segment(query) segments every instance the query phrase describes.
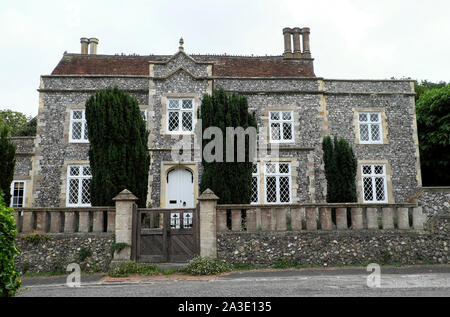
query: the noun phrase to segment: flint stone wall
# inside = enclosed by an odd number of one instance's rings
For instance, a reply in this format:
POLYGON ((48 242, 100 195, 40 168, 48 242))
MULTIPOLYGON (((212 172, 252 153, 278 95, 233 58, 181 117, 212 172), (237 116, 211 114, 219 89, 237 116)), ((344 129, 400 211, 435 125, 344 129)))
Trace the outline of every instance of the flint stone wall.
POLYGON ((16 269, 23 273, 58 272, 65 272, 68 264, 77 262, 84 271, 107 271, 112 258, 111 251, 114 241, 113 234, 103 233, 99 234, 89 233, 82 234, 46 234, 41 242, 35 243, 26 240, 26 235, 19 235, 16 239, 16 246, 21 254, 15 257, 16 269), (83 261, 80 261, 80 252, 82 248, 88 249, 92 251, 92 255, 88 257, 83 261))
POLYGON ((418 202, 423 208, 424 214, 430 217, 436 214, 450 214, 450 187, 423 187, 419 193, 418 198, 418 202))
POLYGON ((272 265, 280 260, 301 265, 317 265, 321 266, 375 263, 399 263, 403 264, 438 263, 449 263, 450 259, 449 245, 450 241, 450 216, 436 216, 427 223, 427 230, 422 232, 412 231, 384 230, 347 230, 343 231, 293 232, 258 231, 254 232, 217 232, 217 243, 218 257, 230 264, 245 263, 251 265, 272 265))

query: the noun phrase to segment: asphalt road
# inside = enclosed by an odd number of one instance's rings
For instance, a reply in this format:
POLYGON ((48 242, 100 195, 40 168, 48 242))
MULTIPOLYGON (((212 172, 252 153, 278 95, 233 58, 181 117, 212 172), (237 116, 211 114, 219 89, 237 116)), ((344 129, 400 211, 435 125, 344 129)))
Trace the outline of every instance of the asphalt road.
POLYGON ((450 265, 439 266, 381 267, 380 287, 369 288, 367 282, 370 273, 364 268, 287 270, 236 272, 228 274, 209 280, 178 280, 150 281, 146 279, 137 279, 129 281, 113 282, 104 280, 101 275, 81 276, 81 288, 70 288, 65 285, 66 276, 45 278, 26 278, 22 281, 26 290, 18 297, 170 297, 305 297, 326 296, 377 297, 381 296, 396 297, 424 296, 441 297, 450 297, 450 265))

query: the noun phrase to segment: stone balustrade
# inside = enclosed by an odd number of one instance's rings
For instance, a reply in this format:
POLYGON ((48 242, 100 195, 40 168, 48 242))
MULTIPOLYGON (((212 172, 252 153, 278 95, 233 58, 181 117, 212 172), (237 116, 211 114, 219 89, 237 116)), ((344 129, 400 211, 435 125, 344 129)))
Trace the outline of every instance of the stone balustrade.
POLYGON ((295 204, 291 205, 218 205, 216 215, 217 232, 229 231, 297 231, 302 230, 313 231, 322 230, 326 231, 337 230, 361 230, 365 229, 374 230, 409 230, 413 229, 422 230, 425 219, 422 212, 422 208, 414 204, 389 204, 377 205, 355 204, 295 204))
POLYGON ((115 233, 115 207, 89 207, 87 208, 21 208, 16 209, 14 214, 17 226, 18 233, 30 233, 34 232, 39 233, 85 233, 92 232, 97 233, 106 232, 115 233))

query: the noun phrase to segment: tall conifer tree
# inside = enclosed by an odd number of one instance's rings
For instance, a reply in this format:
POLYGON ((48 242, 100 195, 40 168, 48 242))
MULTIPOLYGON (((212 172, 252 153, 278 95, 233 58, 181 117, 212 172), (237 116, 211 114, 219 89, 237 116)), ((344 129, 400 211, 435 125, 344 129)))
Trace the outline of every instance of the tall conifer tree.
POLYGON ((10 187, 13 180, 15 163, 15 146, 9 142, 8 137, 8 129, 6 126, 0 125, 0 189, 4 194, 4 201, 7 207, 9 206, 11 197, 10 191, 11 191, 10 187))
POLYGON ((90 165, 92 170, 91 191, 91 202, 93 206, 108 206, 113 205, 112 198, 125 189, 130 190, 138 199, 138 206, 145 208, 148 188, 148 179, 150 160, 147 142, 148 138, 148 133, 138 105, 138 101, 127 93, 115 87, 97 91, 86 103, 86 119, 88 127, 88 135, 90 143, 89 153, 90 165))
POLYGON ((357 162, 355 156, 351 147, 346 140, 334 138, 333 142, 329 136, 326 136, 323 140, 322 146, 324 152, 323 157, 325 168, 325 173, 327 181, 327 203, 349 203, 357 201, 356 188, 355 182, 356 178, 357 162))
MULTIPOLYGON (((203 172, 200 185, 200 190, 203 191, 209 188, 218 195, 220 199, 219 203, 226 204, 245 204, 250 203, 251 197, 252 163, 249 159, 249 153, 250 141, 248 136, 246 136, 245 149, 245 162, 237 162, 237 135, 234 139, 234 162, 226 162, 226 151, 227 147, 226 134, 226 127, 232 127, 234 128, 241 127, 245 130, 249 127, 257 128, 255 114, 250 114, 248 110, 248 103, 246 97, 234 94, 228 97, 223 88, 214 92, 212 96, 204 95, 199 115, 202 120, 202 126, 203 132, 209 127, 217 127, 221 129, 223 135, 223 139, 218 141, 223 142, 223 162, 207 162, 203 159, 203 172)), ((204 139, 203 146, 209 143, 204 139)))

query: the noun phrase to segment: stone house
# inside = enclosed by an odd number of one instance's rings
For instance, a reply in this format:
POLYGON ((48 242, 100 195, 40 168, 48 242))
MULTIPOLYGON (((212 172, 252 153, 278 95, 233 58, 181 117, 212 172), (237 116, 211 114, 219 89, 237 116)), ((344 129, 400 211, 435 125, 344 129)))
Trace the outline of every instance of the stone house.
POLYGON ((192 141, 197 120, 197 110, 205 93, 211 94, 214 89, 223 88, 226 92, 244 94, 248 99, 250 111, 256 111, 261 137, 268 145, 278 149, 278 157, 260 156, 254 166, 252 203, 261 204, 320 203, 326 199, 326 182, 323 168, 321 144, 323 136, 334 135, 346 139, 352 146, 358 161, 357 189, 359 203, 400 203, 409 201, 421 184, 413 82, 405 80, 356 80, 326 79, 315 75, 309 40, 310 28, 284 28, 284 54, 276 56, 189 55, 184 50, 182 40, 175 55, 97 55, 98 39, 81 38, 81 54, 65 53, 50 75, 41 76, 37 132, 36 138, 16 138, 17 161, 12 189, 14 207, 81 207, 90 205, 89 192, 90 172, 88 154, 89 144, 84 112, 85 102, 97 90, 113 85, 127 91, 138 100, 149 131, 149 149, 151 157, 148 198, 148 204, 154 207, 193 207, 199 194, 198 186, 202 171, 201 164, 193 156, 174 159, 173 150, 182 139, 192 141))

